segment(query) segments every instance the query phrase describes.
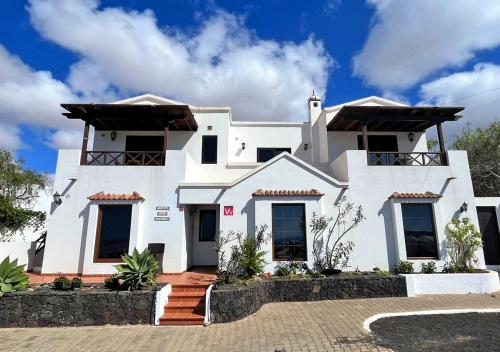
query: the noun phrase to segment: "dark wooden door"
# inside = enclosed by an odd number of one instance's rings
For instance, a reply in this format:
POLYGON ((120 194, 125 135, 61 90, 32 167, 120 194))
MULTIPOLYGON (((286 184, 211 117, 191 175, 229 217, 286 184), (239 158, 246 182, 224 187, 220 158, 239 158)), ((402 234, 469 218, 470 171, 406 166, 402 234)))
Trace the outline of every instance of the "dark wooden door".
POLYGON ((477 207, 478 218, 481 232, 483 237, 483 247, 486 265, 500 265, 500 237, 498 223, 496 215, 496 211, 495 207, 477 207))

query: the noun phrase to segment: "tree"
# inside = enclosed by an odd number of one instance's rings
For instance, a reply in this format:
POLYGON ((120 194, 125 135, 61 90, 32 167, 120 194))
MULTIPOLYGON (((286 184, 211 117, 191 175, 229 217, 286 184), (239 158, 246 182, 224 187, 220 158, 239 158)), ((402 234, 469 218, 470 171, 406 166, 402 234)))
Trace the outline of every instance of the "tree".
POLYGON ((463 150, 467 151, 475 196, 500 196, 500 121, 495 121, 486 128, 480 128, 472 129, 468 124, 461 136, 456 136, 451 146, 451 149, 463 150))
POLYGON ((33 227, 37 229, 44 225, 46 218, 45 212, 32 210, 34 202, 42 191, 47 187, 48 181, 46 175, 33 170, 25 169, 23 160, 15 160, 11 153, 7 151, 0 151, 0 242, 5 242, 12 238, 16 233, 20 232, 27 227, 33 227))

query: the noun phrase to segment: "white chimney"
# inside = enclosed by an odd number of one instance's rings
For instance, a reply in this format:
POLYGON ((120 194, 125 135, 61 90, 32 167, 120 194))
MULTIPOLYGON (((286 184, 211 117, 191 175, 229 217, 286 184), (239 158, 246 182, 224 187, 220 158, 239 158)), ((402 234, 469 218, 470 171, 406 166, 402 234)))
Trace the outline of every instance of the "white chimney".
POLYGON ((326 118, 321 106, 321 101, 320 97, 315 95, 313 89, 313 94, 308 99, 308 109, 310 128, 310 142, 312 159, 312 163, 328 163, 328 146, 327 141, 326 118))

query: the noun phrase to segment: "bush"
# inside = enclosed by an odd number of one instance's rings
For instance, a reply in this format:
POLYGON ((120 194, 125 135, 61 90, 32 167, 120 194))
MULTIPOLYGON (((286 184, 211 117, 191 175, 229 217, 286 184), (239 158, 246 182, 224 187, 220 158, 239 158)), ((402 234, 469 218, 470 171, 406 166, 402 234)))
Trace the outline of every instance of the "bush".
POLYGON ((396 274, 409 274, 414 272, 413 263, 409 261, 400 261, 394 266, 394 270, 396 274))
POLYGON ((67 291, 72 289, 72 281, 66 277, 64 276, 60 276, 53 280, 54 289, 63 291, 67 291))
POLYGON ((0 264, 0 298, 4 293, 8 293, 26 288, 28 286, 29 280, 28 276, 24 272, 24 265, 17 266, 17 259, 11 262, 8 256, 0 264))
POLYGON ((76 277, 72 279, 71 284, 73 290, 81 288, 83 284, 82 280, 78 277, 76 277))
POLYGON ((435 273, 437 269, 436 266, 435 262, 431 261, 430 262, 421 264, 421 272, 423 273, 430 274, 435 273))
POLYGON ((276 267, 275 275, 278 276, 288 276, 290 275, 290 271, 288 267, 289 266, 283 265, 278 265, 277 269, 276 267))
POLYGON ((118 290, 121 288, 119 280, 115 277, 111 276, 113 277, 109 277, 104 280, 104 286, 109 289, 114 290, 118 290))
POLYGON ((381 269, 379 267, 375 267, 371 270, 375 273, 380 273, 381 271, 381 269))
POLYGON ((114 265, 118 272, 115 276, 118 280, 123 280, 122 286, 132 291, 146 287, 156 285, 156 279, 158 268, 159 268, 158 263, 152 254, 146 249, 140 253, 134 248, 132 255, 124 255, 120 257, 126 264, 114 265))
POLYGON ((476 230, 475 226, 471 222, 469 218, 466 217, 462 219, 452 219, 446 228, 446 242, 447 253, 450 260, 449 264, 454 272, 469 272, 473 271, 473 266, 477 259, 474 253, 482 247, 482 236, 480 232, 476 230))
POLYGON ((259 250, 261 245, 254 239, 245 238, 241 245, 241 254, 240 267, 246 277, 250 278, 257 274, 262 274, 266 263, 264 259, 265 252, 259 250))

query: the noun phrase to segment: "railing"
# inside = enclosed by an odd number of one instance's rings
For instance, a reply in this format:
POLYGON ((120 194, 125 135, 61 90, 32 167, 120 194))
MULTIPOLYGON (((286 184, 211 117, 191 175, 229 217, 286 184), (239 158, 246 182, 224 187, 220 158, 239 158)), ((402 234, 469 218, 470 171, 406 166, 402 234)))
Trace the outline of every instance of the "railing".
POLYGON ((47 233, 47 231, 44 231, 39 238, 35 241, 36 243, 35 255, 37 254, 45 248, 47 233))
POLYGON ((165 153, 157 151, 86 151, 83 165, 108 166, 161 166, 165 164, 165 153))
POLYGON ((444 161, 441 153, 427 152, 415 152, 411 153, 391 152, 368 152, 368 165, 395 166, 438 166, 447 165, 444 161))

